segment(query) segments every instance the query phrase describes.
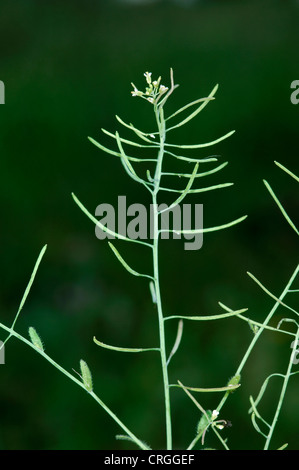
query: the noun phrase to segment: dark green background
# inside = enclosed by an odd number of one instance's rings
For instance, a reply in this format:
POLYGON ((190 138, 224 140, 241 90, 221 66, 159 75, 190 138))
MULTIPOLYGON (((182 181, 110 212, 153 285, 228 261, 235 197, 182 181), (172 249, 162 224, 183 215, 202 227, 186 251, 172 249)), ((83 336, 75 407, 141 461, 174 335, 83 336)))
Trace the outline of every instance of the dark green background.
MULTIPOLYGON (((178 143, 207 142, 235 128, 234 136, 212 148, 193 152, 194 156, 217 153, 230 163, 222 172, 205 178, 204 185, 234 181, 234 187, 192 197, 187 202, 203 203, 205 226, 217 225, 247 214, 249 218, 239 226, 206 235, 201 251, 184 251, 182 241, 161 242, 161 283, 165 314, 220 314, 219 300, 233 308, 248 307, 250 316, 262 322, 274 303, 245 273, 251 271, 278 296, 298 263, 297 236, 284 220, 261 180, 266 177, 294 220, 298 215, 297 183, 273 164, 276 159, 298 175, 298 106, 290 104, 290 83, 298 78, 299 3, 291 0, 200 1, 191 3, 162 1, 144 5, 126 5, 113 1, 66 1, 0 0, 0 78, 6 85, 6 104, 0 107, 0 141, 1 269, 0 292, 1 321, 8 325, 12 322, 39 251, 46 242, 49 246, 18 324, 18 331, 27 336, 28 326, 35 326, 44 341, 46 352, 68 370, 79 370, 79 359, 84 358, 92 368, 96 392, 139 437, 155 448, 165 447, 160 363, 155 353, 131 356, 100 349, 92 342, 93 334, 106 343, 131 347, 157 346, 157 320, 146 281, 130 276, 116 260, 106 242, 95 238, 93 225, 72 201, 72 190, 92 212, 102 202, 116 203, 118 195, 127 195, 129 202, 147 202, 140 187, 126 176, 119 160, 98 150, 86 139, 89 135, 108 145, 112 143, 99 129, 121 130, 114 114, 146 130, 152 106, 131 96, 131 81, 143 89, 145 70, 162 77, 165 85, 169 84, 169 69, 173 66, 176 82, 180 84, 169 105, 169 112, 192 100, 207 95, 217 82, 220 86, 215 100, 188 126, 171 137, 178 143)), ((133 449, 134 445, 113 440, 120 428, 87 395, 25 345, 13 339, 6 346, 6 364, 1 366, 0 409, 0 449, 133 449)), ((232 376, 253 335, 247 325, 236 319, 204 323, 186 322, 181 347, 170 367, 171 380, 202 387, 221 386, 232 376)), ((221 417, 232 420, 233 427, 222 432, 232 449, 255 449, 263 446, 263 439, 253 430, 248 413, 250 395, 255 396, 268 373, 286 371, 291 339, 266 333, 245 367, 240 390, 230 397, 221 417)), ((291 381, 272 444, 273 449, 288 441, 290 449, 298 449, 298 378, 291 381)), ((174 448, 185 448, 193 438, 199 415, 190 400, 180 390, 173 390, 174 448)), ((118 242, 117 247, 136 270, 151 269, 147 249, 118 242)), ((263 403, 264 416, 271 421, 281 382, 276 378, 263 403)), ((220 395, 198 396, 202 406, 213 409, 219 403, 220 395)), ((168 323, 168 349, 174 340, 176 325, 168 323)), ((220 448, 210 431, 206 444, 220 448)), ((277 319, 289 313, 280 309, 277 319)), ((289 302, 295 305, 295 293, 289 302)))

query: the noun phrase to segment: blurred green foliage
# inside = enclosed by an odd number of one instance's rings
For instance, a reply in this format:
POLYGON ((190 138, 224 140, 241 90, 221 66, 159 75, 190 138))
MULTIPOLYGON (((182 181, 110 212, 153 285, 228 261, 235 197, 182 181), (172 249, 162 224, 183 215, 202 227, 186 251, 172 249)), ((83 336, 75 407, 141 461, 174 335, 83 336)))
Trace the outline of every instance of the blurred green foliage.
MULTIPOLYGON (((250 270, 274 293, 279 294, 293 271, 297 256, 296 234, 289 228, 262 183, 263 177, 268 180, 293 219, 298 215, 297 185, 272 162, 277 160, 298 174, 298 108, 290 103, 290 83, 298 77, 298 31, 299 5, 295 1, 261 0, 185 2, 189 7, 173 2, 158 2, 142 6, 122 4, 116 1, 74 0, 70 1, 0 0, 0 78, 6 85, 6 104, 0 107, 0 140, 1 280, 0 294, 1 322, 11 324, 40 248, 47 242, 48 249, 19 322, 17 330, 25 334, 31 324, 39 331, 47 352, 66 368, 79 370, 79 359, 85 359, 91 368, 97 392, 139 437, 157 448, 164 447, 163 400, 160 364, 153 352, 131 357, 100 349, 92 342, 93 335, 105 342, 126 347, 151 347, 157 340, 157 323, 146 280, 133 278, 120 266, 105 242, 96 239, 92 225, 70 198, 72 190, 92 212, 102 202, 116 203, 118 195, 127 195, 129 203, 147 201, 137 185, 128 179, 119 161, 99 151, 87 139, 87 135, 108 144, 109 140, 99 129, 120 130, 115 114, 146 129, 151 120, 151 106, 130 97, 131 82, 143 86, 143 72, 150 71, 167 85, 170 66, 180 86, 173 96, 170 111, 196 98, 207 95, 216 83, 220 85, 216 98, 187 128, 173 136, 177 142, 192 143, 209 141, 235 128, 235 136, 211 149, 230 164, 220 174, 209 176, 204 183, 235 182, 234 187, 195 197, 192 202, 203 203, 205 226, 221 224, 245 214, 249 217, 243 224, 205 237, 202 249, 196 252, 183 250, 183 242, 165 240, 161 245, 161 283, 165 314, 212 314, 219 313, 218 300, 233 308, 249 307, 249 315, 261 322, 273 303, 245 274, 250 270)), ((64 377, 22 344, 12 339, 6 347, 6 365, 1 366, 0 408, 0 449, 99 449, 130 448, 130 444, 113 440, 119 429, 101 409, 64 377)), ((171 380, 202 387, 223 386, 234 373, 252 335, 249 328, 235 319, 196 325, 185 324, 183 342, 170 367, 171 380)), ((232 421, 233 427, 225 431, 232 449, 259 448, 263 442, 252 429, 248 414, 250 393, 255 395, 267 374, 285 370, 290 349, 289 340, 267 333, 245 368, 241 387, 229 400, 223 417, 232 421)), ((290 449, 298 449, 298 379, 291 380, 286 402, 272 442, 277 447, 288 441, 290 449)), ((194 407, 180 390, 173 390, 175 446, 182 448, 192 440, 197 424, 194 407)), ((151 264, 144 249, 126 245, 127 261, 137 269, 151 264)), ((264 411, 270 417, 278 392, 278 381, 267 396, 264 411)), ((220 397, 202 397, 202 406, 213 409, 220 397)), ((169 348, 174 340, 176 324, 169 327, 169 348)), ((209 155, 210 149, 203 149, 201 156, 209 155)))

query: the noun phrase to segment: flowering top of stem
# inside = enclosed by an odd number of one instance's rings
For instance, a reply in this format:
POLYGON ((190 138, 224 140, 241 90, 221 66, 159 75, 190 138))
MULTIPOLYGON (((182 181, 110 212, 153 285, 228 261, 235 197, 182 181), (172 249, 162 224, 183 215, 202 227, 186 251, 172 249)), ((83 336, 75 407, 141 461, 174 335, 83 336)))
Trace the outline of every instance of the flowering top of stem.
POLYGON ((132 93, 132 96, 138 96, 148 101, 152 104, 157 104, 162 95, 163 95, 168 91, 168 87, 164 87, 166 86, 160 84, 161 78, 160 76, 157 80, 152 81, 152 73, 150 72, 145 72, 144 75, 146 79, 147 85, 145 92, 139 91, 136 86, 132 83, 132 85, 134 89, 131 93, 132 93))

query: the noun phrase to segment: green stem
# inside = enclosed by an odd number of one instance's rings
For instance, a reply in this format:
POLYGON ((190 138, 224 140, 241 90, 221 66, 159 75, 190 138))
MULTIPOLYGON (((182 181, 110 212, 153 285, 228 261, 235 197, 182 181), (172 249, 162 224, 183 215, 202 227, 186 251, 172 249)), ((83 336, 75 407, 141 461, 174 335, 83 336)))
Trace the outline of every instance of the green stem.
POLYGON ((159 327, 160 351, 162 371, 164 391, 166 422, 166 430, 167 450, 172 450, 172 431, 171 418, 170 395, 170 391, 168 374, 167 363, 165 339, 165 332, 164 321, 161 298, 159 278, 158 248, 159 230, 159 217, 157 201, 157 194, 159 190, 161 176, 162 164, 164 152, 165 137, 166 133, 164 116, 162 107, 159 108, 155 107, 156 118, 159 130, 160 140, 160 145, 155 174, 154 179, 154 190, 152 194, 153 212, 153 269, 155 290, 157 306, 159 327))
POLYGON ((166 423, 167 450, 172 450, 172 432, 171 421, 170 398, 169 381, 168 377, 167 362, 165 340, 165 332, 161 298, 159 279, 158 250, 158 214, 156 201, 156 197, 153 195, 154 210, 153 208, 154 230, 153 253, 153 259, 154 281, 158 315, 159 327, 160 349, 161 361, 163 378, 165 403, 166 423))
POLYGON ((164 112, 162 107, 158 108, 155 107, 155 114, 158 127, 159 131, 160 140, 159 151, 157 159, 157 163, 156 168, 154 179, 154 194, 156 195, 158 192, 160 188, 160 182, 162 169, 162 165, 164 153, 165 145, 166 131, 165 127, 164 112))

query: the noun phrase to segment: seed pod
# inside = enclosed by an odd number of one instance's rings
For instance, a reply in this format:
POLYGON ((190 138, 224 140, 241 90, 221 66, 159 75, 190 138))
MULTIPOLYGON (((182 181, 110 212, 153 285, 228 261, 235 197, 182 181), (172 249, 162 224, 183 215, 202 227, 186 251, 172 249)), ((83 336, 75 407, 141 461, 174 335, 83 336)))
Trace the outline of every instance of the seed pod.
POLYGON ((44 348, 41 340, 35 329, 36 328, 30 327, 29 330, 29 334, 31 341, 35 347, 41 350, 42 351, 44 351, 44 348))
POLYGON ((83 382, 85 387, 87 391, 91 392, 93 388, 92 383, 92 376, 89 368, 86 362, 81 359, 80 361, 80 365, 82 377, 83 382))

